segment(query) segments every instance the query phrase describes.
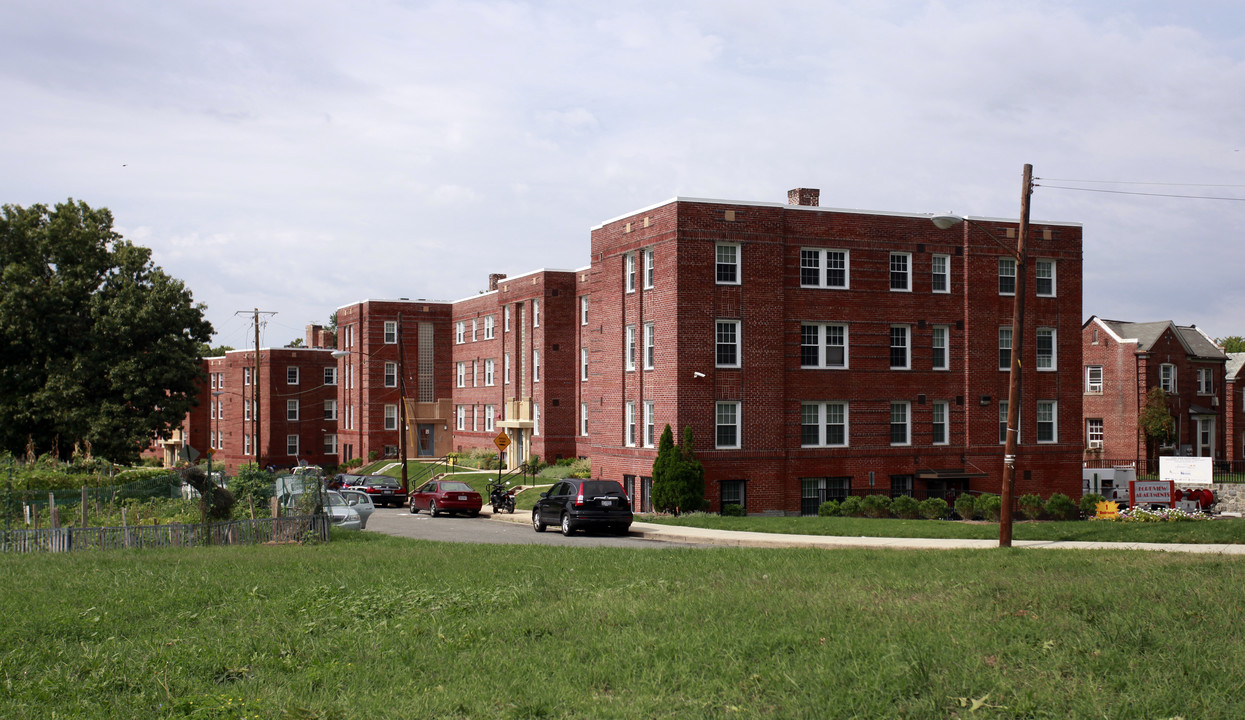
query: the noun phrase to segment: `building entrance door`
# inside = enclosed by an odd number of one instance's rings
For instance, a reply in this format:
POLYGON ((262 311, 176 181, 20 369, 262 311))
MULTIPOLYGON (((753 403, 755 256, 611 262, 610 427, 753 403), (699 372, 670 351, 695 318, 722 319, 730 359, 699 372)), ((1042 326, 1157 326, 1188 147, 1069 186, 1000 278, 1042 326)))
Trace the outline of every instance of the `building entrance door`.
POLYGON ((417 457, 433 457, 435 445, 435 425, 427 423, 422 423, 417 425, 417 434, 416 453, 417 457))

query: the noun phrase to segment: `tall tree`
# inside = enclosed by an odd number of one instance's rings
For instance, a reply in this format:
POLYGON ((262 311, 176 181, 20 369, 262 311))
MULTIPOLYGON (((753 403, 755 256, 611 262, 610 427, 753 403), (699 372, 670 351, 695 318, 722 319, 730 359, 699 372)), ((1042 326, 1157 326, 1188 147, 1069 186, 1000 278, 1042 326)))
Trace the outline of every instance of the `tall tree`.
POLYGON ((76 444, 88 445, 94 455, 120 462, 134 461, 155 436, 168 436, 197 402, 198 385, 205 381, 199 350, 212 337, 212 328, 182 282, 169 276, 151 262, 151 250, 131 244, 113 230, 111 212, 70 200, 51 209, 41 204, 26 207, 5 205, 0 213, 0 418, 0 448, 19 454, 30 442, 40 451, 55 451, 67 458, 76 444))
POLYGON ((703 465, 695 456, 691 426, 685 428, 682 443, 675 446, 671 429, 668 424, 659 440, 658 453, 653 466, 653 482, 652 499, 655 507, 660 510, 677 512, 688 512, 701 510, 704 504, 705 477, 703 465))
POLYGON ((670 426, 666 425, 658 443, 657 455, 654 461, 652 472, 653 481, 652 492, 652 503, 655 508, 662 511, 674 510, 677 506, 679 493, 676 487, 674 474, 679 458, 670 426))
POLYGON ((1174 439, 1175 423, 1169 410, 1167 393, 1160 387, 1154 387, 1148 392, 1146 400, 1139 414, 1138 424, 1147 439, 1147 458, 1157 457, 1159 446, 1169 444, 1174 439))

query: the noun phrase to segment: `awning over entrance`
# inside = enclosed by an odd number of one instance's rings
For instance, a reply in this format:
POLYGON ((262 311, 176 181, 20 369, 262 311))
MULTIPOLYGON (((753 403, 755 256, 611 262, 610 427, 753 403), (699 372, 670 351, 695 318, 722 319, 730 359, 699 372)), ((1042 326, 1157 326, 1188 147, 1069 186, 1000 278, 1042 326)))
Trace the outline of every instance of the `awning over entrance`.
POLYGON ((923 469, 917 471, 916 476, 918 479, 931 480, 939 480, 962 479, 988 477, 990 474, 983 472, 968 472, 962 468, 957 469, 923 469))

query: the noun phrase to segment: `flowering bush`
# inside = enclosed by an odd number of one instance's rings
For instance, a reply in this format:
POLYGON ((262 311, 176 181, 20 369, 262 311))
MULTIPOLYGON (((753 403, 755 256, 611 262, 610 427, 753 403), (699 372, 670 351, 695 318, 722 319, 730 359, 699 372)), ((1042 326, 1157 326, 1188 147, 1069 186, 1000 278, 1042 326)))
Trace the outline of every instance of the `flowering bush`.
POLYGON ((1152 510, 1138 506, 1121 510, 1116 517, 1093 518, 1096 519, 1119 522, 1172 522, 1209 520, 1212 516, 1200 511, 1190 512, 1176 508, 1161 508, 1152 510))

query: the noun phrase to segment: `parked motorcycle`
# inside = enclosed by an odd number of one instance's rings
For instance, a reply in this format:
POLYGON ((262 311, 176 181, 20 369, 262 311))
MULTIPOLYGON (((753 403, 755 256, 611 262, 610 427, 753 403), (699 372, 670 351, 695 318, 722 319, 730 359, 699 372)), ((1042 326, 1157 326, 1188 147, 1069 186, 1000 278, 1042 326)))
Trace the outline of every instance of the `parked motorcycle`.
POLYGON ((489 483, 488 487, 490 500, 490 503, 495 513, 504 511, 513 514, 515 510, 515 490, 507 488, 510 484, 508 481, 503 484, 499 483, 489 483))

